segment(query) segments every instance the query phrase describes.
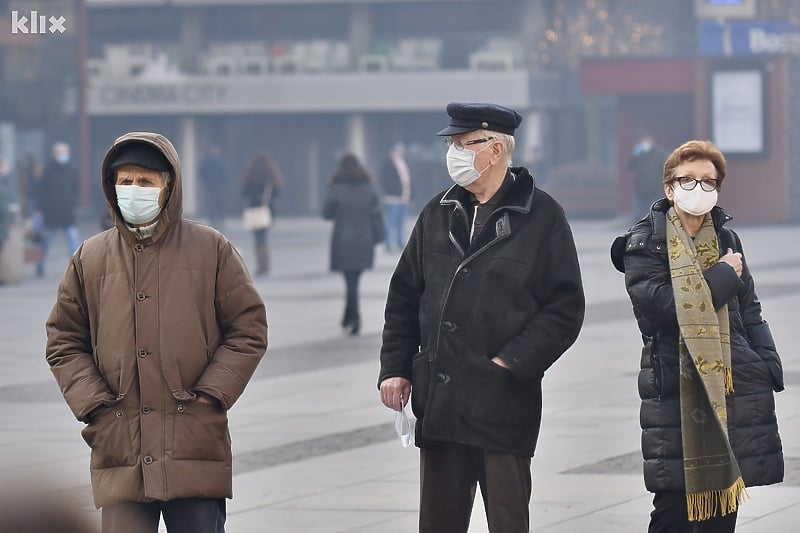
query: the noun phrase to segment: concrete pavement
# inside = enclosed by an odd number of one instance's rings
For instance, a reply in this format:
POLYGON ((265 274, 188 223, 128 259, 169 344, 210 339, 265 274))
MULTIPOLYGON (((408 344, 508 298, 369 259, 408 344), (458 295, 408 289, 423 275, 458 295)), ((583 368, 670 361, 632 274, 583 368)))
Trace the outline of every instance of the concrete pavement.
MULTIPOLYGON (((362 336, 344 338, 339 327, 345 288, 339 276, 327 272, 329 223, 313 219, 280 219, 272 231, 273 273, 255 281, 267 304, 271 347, 248 389, 230 413, 234 455, 234 499, 228 503, 227 531, 238 532, 408 532, 416 530, 418 476, 416 448, 403 448, 393 431, 394 414, 380 405, 376 388, 380 328, 387 284, 397 256, 378 252, 376 269, 365 274, 362 283, 362 336)), ((533 462, 532 532, 609 533, 646 530, 651 498, 641 478, 636 380, 640 342, 620 274, 609 263, 608 248, 613 237, 625 229, 615 221, 573 221, 573 227, 579 249, 587 299, 586 324, 576 344, 547 373, 544 383, 544 416, 538 450, 533 462)), ((89 493, 88 451, 44 361, 44 321, 55 298, 55 287, 66 260, 63 243, 57 240, 45 279, 30 277, 21 285, 0 287, 0 329, 4 341, 0 353, 0 471, 2 485, 22 479, 43 479, 48 491, 66 495, 96 520, 89 493)), ((797 531, 800 518, 800 355, 791 336, 800 288, 800 226, 735 227, 741 235, 762 304, 784 362, 787 390, 777 396, 777 407, 787 464, 787 480, 781 485, 748 489, 751 499, 741 507, 738 532, 797 531)), ((249 236, 232 219, 225 230, 251 265, 254 261, 249 236)), ((470 533, 488 531, 478 495, 470 533)))

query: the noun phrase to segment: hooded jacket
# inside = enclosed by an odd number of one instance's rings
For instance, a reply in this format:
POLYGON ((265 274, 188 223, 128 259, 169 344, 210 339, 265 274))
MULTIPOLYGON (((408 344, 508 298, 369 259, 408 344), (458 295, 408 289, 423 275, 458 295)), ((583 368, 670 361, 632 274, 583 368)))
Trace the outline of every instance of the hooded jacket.
POLYGON ((523 167, 509 169, 514 180, 487 221, 485 227, 470 243, 469 192, 457 185, 428 203, 420 215, 391 279, 386 307, 379 383, 389 377, 404 377, 412 381, 411 403, 416 419, 416 444, 422 447, 438 441, 459 443, 491 451, 533 456, 541 420, 541 381, 545 372, 576 339, 583 323, 585 303, 576 249, 563 209, 552 197, 534 186, 533 178, 523 167), (510 367, 506 370, 490 360, 497 355, 510 367))
MULTIPOLYGON (((679 390, 679 330, 670 275, 666 235, 666 212, 671 205, 665 198, 653 203, 650 213, 614 242, 611 253, 614 266, 625 274, 625 283, 643 339, 638 387, 642 402, 640 412, 645 485, 649 491, 684 491, 684 479, 679 390)), ((783 390, 783 370, 768 324, 762 319, 761 306, 755 292, 753 279, 744 256, 741 278, 727 264, 718 264, 703 272, 717 310, 727 303, 730 322, 730 339, 734 392, 727 397, 728 434, 730 443, 747 487, 781 482, 784 472, 782 449, 777 423, 773 391, 783 390)), ((732 218, 719 207, 713 207, 711 214, 720 244, 720 255, 729 248, 744 254, 738 234, 723 226, 732 218)))
POLYGON ((175 149, 165 137, 151 133, 129 133, 117 139, 108 151, 102 164, 102 185, 115 226, 86 240, 74 254, 59 284, 57 299, 46 323, 47 335, 46 358, 67 402, 77 419, 87 423, 81 434, 91 449, 91 477, 95 503, 99 507, 123 501, 146 501, 193 497, 213 498, 232 497, 231 452, 227 412, 242 393, 267 347, 266 309, 235 247, 214 229, 182 218, 181 166, 175 149), (151 237, 139 241, 123 220, 117 204, 111 163, 120 147, 132 142, 146 142, 161 150, 173 168, 170 194, 151 237), (198 391, 218 399, 219 406, 197 401, 198 391))

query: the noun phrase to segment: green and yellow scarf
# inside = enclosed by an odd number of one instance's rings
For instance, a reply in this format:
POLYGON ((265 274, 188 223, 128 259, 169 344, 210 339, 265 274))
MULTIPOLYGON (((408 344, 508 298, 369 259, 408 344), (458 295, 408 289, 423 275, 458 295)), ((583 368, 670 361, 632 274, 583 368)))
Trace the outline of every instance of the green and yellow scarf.
POLYGON ((747 496, 743 479, 728 440, 727 427, 726 395, 733 392, 729 328, 727 304, 715 312, 710 291, 702 273, 719 262, 719 243, 711 218, 708 214, 694 240, 684 229, 674 209, 670 208, 667 214, 667 236, 670 271, 680 335, 679 352, 681 426, 688 518, 691 522, 734 513, 747 496))

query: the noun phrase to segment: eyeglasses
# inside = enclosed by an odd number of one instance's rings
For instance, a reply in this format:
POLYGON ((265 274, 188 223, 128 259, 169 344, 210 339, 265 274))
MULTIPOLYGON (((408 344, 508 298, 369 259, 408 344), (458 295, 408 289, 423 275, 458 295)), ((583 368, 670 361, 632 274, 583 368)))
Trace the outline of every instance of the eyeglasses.
POLYGON ((466 146, 468 146, 487 142, 487 141, 496 139, 494 137, 490 137, 482 138, 471 140, 466 141, 456 140, 450 137, 445 138, 445 143, 449 149, 450 145, 456 148, 455 149, 460 151, 465 149, 466 146))
POLYGON ((718 184, 718 180, 714 179, 705 179, 699 180, 692 177, 683 176, 685 177, 675 177, 672 181, 677 181, 682 189, 689 191, 694 190, 699 183, 702 190, 706 192, 711 192, 717 189, 718 184))

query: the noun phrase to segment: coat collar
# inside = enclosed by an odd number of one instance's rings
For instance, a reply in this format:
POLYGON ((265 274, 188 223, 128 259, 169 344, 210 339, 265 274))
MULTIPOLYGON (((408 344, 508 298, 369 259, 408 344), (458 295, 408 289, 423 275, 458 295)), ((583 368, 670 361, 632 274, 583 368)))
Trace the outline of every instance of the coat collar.
POLYGON ((511 235, 512 230, 508 212, 513 211, 527 214, 531 209, 535 188, 533 178, 524 167, 515 167, 508 170, 514 181, 488 220, 487 226, 475 240, 470 243, 470 217, 467 210, 471 208, 471 193, 462 187, 455 185, 445 192, 440 201, 440 205, 453 207, 450 218, 449 231, 450 240, 463 256, 467 255, 474 256, 486 249, 490 245, 511 235))

